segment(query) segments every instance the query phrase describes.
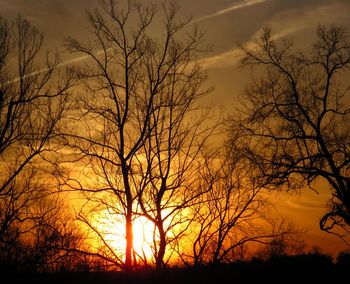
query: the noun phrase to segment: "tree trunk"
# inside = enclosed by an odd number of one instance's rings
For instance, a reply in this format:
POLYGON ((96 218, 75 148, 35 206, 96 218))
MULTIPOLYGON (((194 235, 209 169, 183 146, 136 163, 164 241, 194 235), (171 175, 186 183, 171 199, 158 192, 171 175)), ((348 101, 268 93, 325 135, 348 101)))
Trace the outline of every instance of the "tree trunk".
POLYGON ((132 206, 131 205, 133 204, 127 204, 126 224, 126 241, 125 260, 125 269, 126 271, 130 271, 133 269, 132 260, 133 239, 132 217, 132 209, 131 211, 132 206))
POLYGON ((166 246, 166 235, 164 231, 163 224, 164 223, 160 220, 157 224, 157 227, 159 235, 160 240, 159 241, 159 247, 158 252, 156 258, 156 267, 159 268, 163 268, 164 266, 164 258, 166 246))
POLYGON ((126 201, 126 215, 125 222, 126 220, 125 226, 126 232, 125 239, 126 237, 125 259, 125 271, 132 271, 133 269, 132 255, 133 245, 133 235, 132 218, 133 214, 132 209, 133 202, 132 197, 128 176, 129 175, 128 168, 125 164, 122 167, 123 175, 123 179, 125 191, 126 201))

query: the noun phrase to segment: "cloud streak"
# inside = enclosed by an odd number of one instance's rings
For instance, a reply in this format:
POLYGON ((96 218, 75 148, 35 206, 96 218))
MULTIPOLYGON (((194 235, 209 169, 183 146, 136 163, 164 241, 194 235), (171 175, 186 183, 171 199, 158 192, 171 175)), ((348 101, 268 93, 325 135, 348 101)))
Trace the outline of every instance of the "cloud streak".
MULTIPOLYGON (((234 66, 239 63, 239 61, 243 54, 240 48, 237 47, 232 49, 216 55, 209 57, 205 58, 202 62, 203 68, 207 69, 214 68, 227 67, 234 66)), ((300 26, 298 27, 294 27, 286 28, 272 35, 273 40, 277 40, 286 36, 294 33, 304 28, 304 26, 300 26)), ((255 40, 259 35, 260 30, 258 33, 254 34, 251 40, 247 42, 244 46, 249 49, 254 49, 256 46, 255 40)))
MULTIPOLYGON (((58 63, 55 68, 58 69, 67 66, 77 64, 84 61, 86 61, 91 57, 88 55, 80 55, 82 56, 75 57, 71 59, 61 62, 58 63)), ((23 78, 31 77, 47 72, 51 68, 47 67, 43 68, 24 75, 23 78)), ((114 49, 110 48, 109 48, 105 50, 101 49, 97 51, 94 55, 99 56, 105 53, 106 52, 108 53, 114 49)), ((20 77, 16 77, 16 78, 10 80, 6 82, 4 82, 4 86, 11 83, 15 83, 19 81, 20 81, 20 77)))
POLYGON ((230 12, 236 10, 244 8, 258 4, 263 3, 269 1, 267 0, 244 0, 244 1, 236 3, 229 7, 215 12, 213 14, 207 15, 197 18, 192 21, 193 23, 205 20, 219 16, 230 12))
MULTIPOLYGON (((303 31, 309 30, 308 37, 311 37, 310 28, 315 29, 321 18, 322 18, 324 24, 330 24, 339 21, 339 19, 345 20, 349 18, 348 11, 345 6, 340 4, 338 5, 323 5, 316 8, 310 8, 302 10, 290 10, 277 14, 265 22, 264 25, 271 27, 273 32, 272 36, 275 40, 303 31)), ((207 69, 231 67, 237 65, 242 55, 241 51, 236 47, 235 47, 218 54, 204 58, 202 61, 203 67, 207 69)), ((255 44, 254 39, 258 38, 262 30, 257 30, 251 37, 244 45, 248 48, 255 48, 255 44)))
POLYGON ((305 201, 297 201, 287 200, 286 203, 288 206, 294 209, 309 210, 322 210, 326 207, 321 204, 313 202, 305 201))

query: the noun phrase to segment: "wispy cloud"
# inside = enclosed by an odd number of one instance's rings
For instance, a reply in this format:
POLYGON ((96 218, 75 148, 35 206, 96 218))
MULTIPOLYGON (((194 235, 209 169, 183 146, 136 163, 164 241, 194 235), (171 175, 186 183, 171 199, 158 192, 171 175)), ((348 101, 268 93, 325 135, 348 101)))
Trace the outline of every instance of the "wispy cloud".
POLYGON ((230 50, 213 56, 208 57, 203 60, 202 61, 202 65, 204 69, 207 69, 219 67, 225 67, 232 66, 238 63, 239 59, 241 55, 241 51, 237 48, 234 48, 230 50))
MULTIPOLYGON (((224 52, 216 55, 205 58, 202 62, 203 68, 208 69, 213 68, 234 66, 239 63, 239 61, 242 55, 242 51, 237 47, 236 47, 224 52)), ((288 27, 273 34, 272 37, 275 40, 282 38, 297 31, 302 29, 304 26, 297 26, 295 27, 288 27)), ((252 39, 244 44, 245 47, 251 49, 256 46, 255 39, 259 36, 256 32, 252 37, 252 39)))
POLYGON ((287 200, 286 203, 288 206, 294 209, 311 210, 321 210, 325 208, 325 206, 320 203, 313 202, 309 201, 297 201, 287 200))
MULTIPOLYGON (((66 66, 73 65, 87 60, 91 57, 88 55, 80 55, 82 56, 75 57, 71 59, 61 62, 56 65, 56 68, 61 68, 66 66)), ((25 74, 23 78, 35 76, 46 72, 50 70, 49 69, 48 67, 44 67, 44 68, 31 72, 32 73, 25 74)), ((16 78, 10 80, 4 83, 4 85, 10 84, 11 83, 15 83, 19 81, 20 81, 20 77, 16 77, 16 78)), ((103 49, 99 50, 95 53, 95 56, 98 56, 104 53, 105 51, 103 49)), ((112 50, 112 48, 108 48, 106 51, 108 53, 112 50)))
MULTIPOLYGON (((319 19, 323 19, 323 24, 327 24, 341 22, 350 22, 350 19, 347 6, 340 4, 327 4, 329 5, 324 5, 314 8, 309 8, 302 10, 295 10, 295 9, 282 12, 275 15, 263 24, 266 26, 270 26, 272 29, 272 36, 274 40, 295 34, 301 31, 306 31, 305 36, 308 40, 312 38, 311 32, 314 31, 319 23, 319 19)), ((203 67, 207 69, 216 68, 231 67, 237 65, 241 56, 239 48, 235 47, 221 53, 202 59, 203 67)), ((261 30, 257 30, 244 45, 248 48, 255 48, 255 39, 259 37, 261 30)))
POLYGON ((192 22, 197 22, 205 20, 219 16, 235 10, 240 9, 254 5, 262 3, 267 1, 269 0, 243 0, 243 1, 235 3, 229 7, 226 8, 215 12, 211 14, 200 17, 193 20, 192 22))
MULTIPOLYGON (((84 56, 77 57, 63 62, 57 64, 56 68, 59 68, 74 64, 88 59, 90 57, 86 55, 82 55, 84 56)), ((46 72, 49 71, 50 68, 46 67, 43 68, 24 75, 23 78, 32 77, 46 72)), ((12 84, 10 83, 15 83, 19 82, 21 78, 20 77, 16 77, 16 78, 9 80, 3 83, 5 85, 12 84)))

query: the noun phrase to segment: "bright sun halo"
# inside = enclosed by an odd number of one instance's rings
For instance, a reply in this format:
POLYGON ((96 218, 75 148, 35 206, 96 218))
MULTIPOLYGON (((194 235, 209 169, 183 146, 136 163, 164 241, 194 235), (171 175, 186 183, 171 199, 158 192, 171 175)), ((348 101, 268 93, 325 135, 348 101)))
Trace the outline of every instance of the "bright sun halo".
MULTIPOLYGON (((148 261, 152 258, 153 254, 152 248, 153 244, 154 224, 145 217, 139 217, 134 220, 133 227, 133 241, 134 251, 138 259, 146 259, 148 261)), ((114 250, 119 253, 124 253, 126 244, 125 237, 125 225, 121 222, 112 222, 113 218, 109 216, 101 216, 102 221, 96 222, 97 226, 99 232, 103 232, 104 239, 109 245, 114 250)))

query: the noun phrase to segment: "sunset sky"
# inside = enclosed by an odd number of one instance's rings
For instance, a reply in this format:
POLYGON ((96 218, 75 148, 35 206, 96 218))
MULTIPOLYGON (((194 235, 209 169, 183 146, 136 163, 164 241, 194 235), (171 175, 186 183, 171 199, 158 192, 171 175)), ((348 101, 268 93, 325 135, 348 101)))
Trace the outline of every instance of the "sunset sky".
MULTIPOLYGON (((287 37, 293 40, 297 48, 305 48, 312 43, 317 25, 338 24, 350 27, 350 0, 180 0, 182 17, 193 17, 192 23, 197 25, 204 33, 206 43, 211 46, 211 51, 207 53, 203 59, 203 63, 209 75, 209 83, 216 88, 208 99, 220 105, 224 105, 226 110, 235 107, 236 98, 242 94, 244 88, 251 78, 250 70, 242 70, 238 68, 239 51, 237 47, 237 43, 249 44, 259 33, 264 26, 271 26, 274 38, 282 38, 287 37)), ((88 35, 85 11, 97 6, 97 0, 0 0, 0 14, 9 19, 14 18, 17 14, 21 14, 44 33, 46 47, 52 50, 63 50, 62 43, 64 39, 68 35, 78 39, 87 39, 88 35)), ((319 195, 310 190, 290 196, 285 194, 274 196, 278 212, 289 217, 299 227, 306 230, 305 238, 310 247, 317 246, 327 253, 334 253, 346 247, 339 239, 319 231, 318 222, 322 215, 329 190, 325 185, 320 187, 319 195)), ((143 0, 144 3, 159 3, 169 0, 143 0)), ((63 54, 62 61, 67 62, 75 59, 63 54)))

